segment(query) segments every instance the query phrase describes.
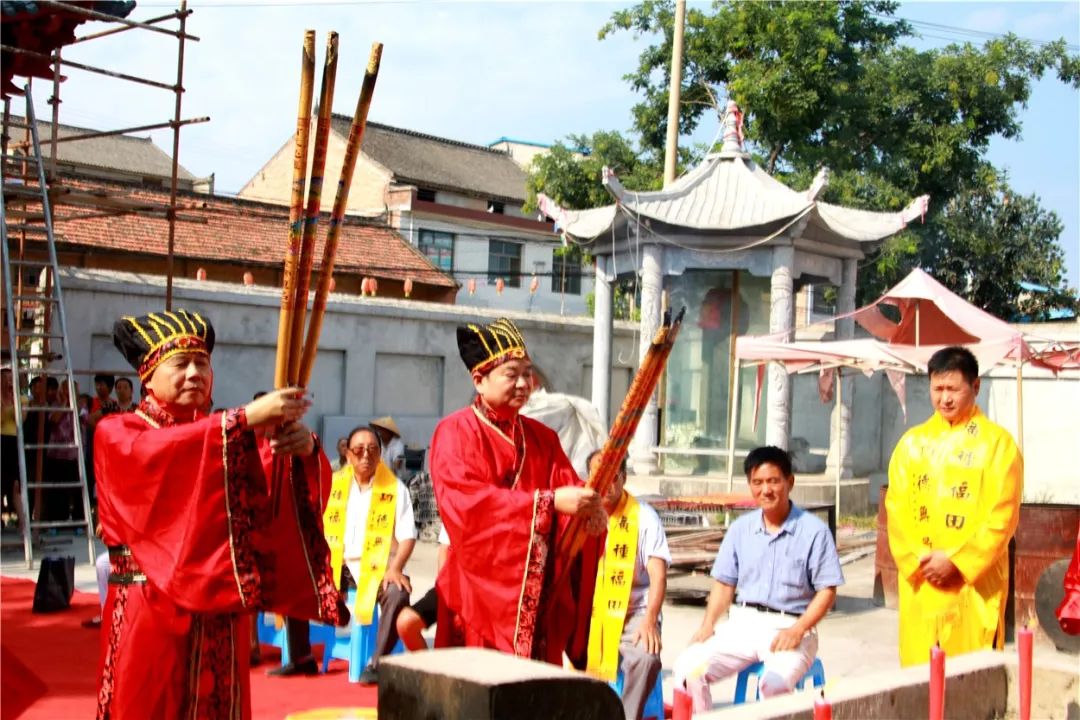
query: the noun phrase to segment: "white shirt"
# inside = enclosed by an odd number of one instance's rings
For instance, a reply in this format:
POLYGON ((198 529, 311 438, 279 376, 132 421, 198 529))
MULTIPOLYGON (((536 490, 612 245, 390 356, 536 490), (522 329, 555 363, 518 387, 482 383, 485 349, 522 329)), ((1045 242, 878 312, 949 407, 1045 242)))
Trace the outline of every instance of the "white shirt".
MULTIPOLYGON (((343 558, 355 581, 360 581, 360 561, 363 551, 368 513, 370 509, 373 483, 365 489, 361 489, 354 481, 348 496, 346 512, 346 521, 343 558)), ((413 510, 410 495, 406 486, 399 479, 396 500, 394 531, 390 557, 394 556, 398 543, 415 538, 415 527, 413 510)))
POLYGON ((647 565, 649 559, 655 557, 663 559, 668 566, 672 562, 666 536, 659 517, 655 510, 645 503, 639 501, 638 524, 638 543, 635 561, 635 570, 628 603, 627 617, 631 617, 647 608, 648 600, 649 579, 647 565))

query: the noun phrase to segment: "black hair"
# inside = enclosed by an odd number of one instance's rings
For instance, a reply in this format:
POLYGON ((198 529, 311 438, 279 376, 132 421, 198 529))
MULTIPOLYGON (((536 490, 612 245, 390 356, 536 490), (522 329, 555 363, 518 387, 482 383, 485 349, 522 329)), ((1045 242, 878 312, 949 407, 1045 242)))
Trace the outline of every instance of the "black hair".
POLYGON ((102 382, 106 384, 110 392, 112 391, 115 385, 115 377, 110 374, 96 374, 94 377, 94 383, 102 382))
POLYGON ((117 378, 114 384, 114 387, 119 385, 119 383, 123 382, 127 384, 133 393, 134 390, 134 384, 129 378, 125 377, 117 378))
POLYGON ((978 361, 972 352, 963 346, 950 346, 937 351, 930 358, 927 365, 927 373, 931 378, 934 374, 955 371, 959 371, 969 385, 973 385, 979 374, 978 361))
POLYGON ((253 401, 257 400, 266 395, 267 395, 267 391, 259 391, 253 394, 253 401))
POLYGON ((46 390, 59 390, 59 382, 57 378, 53 376, 48 376, 46 379, 46 390))
MULTIPOLYGON (((600 448, 591 452, 588 456, 585 463, 586 471, 590 468, 594 458, 602 454, 604 448, 600 448)), ((625 455, 620 465, 620 471, 625 474, 628 470, 627 465, 627 458, 625 455)))
POLYGON ((369 432, 375 437, 376 442, 380 444, 380 455, 381 453, 381 441, 380 437, 374 428, 369 425, 359 425, 351 430, 346 437, 346 444, 350 447, 353 436, 360 432, 369 432))
POLYGON ((45 377, 41 375, 37 375, 32 378, 29 384, 32 389, 37 383, 44 381, 45 377))
POLYGON ((775 465, 783 474, 786 478, 792 476, 792 465, 790 455, 784 450, 775 446, 761 446, 750 451, 744 462, 744 471, 748 479, 756 468, 765 464, 775 465))

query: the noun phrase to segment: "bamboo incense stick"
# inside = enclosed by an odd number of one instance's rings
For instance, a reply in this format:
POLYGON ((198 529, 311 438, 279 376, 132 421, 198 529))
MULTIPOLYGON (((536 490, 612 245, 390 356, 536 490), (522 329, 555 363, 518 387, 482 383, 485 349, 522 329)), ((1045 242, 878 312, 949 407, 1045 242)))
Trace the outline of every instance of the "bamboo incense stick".
POLYGON ((291 332, 289 342, 288 385, 300 385, 299 370, 311 275, 314 259, 317 228, 320 213, 328 139, 332 117, 332 109, 338 59, 338 33, 331 31, 328 35, 322 78, 311 170, 308 183, 308 195, 294 296, 291 332))
POLYGON ((315 30, 306 30, 304 34, 299 105, 294 146, 293 180, 291 190, 288 239, 285 254, 275 373, 275 388, 288 387, 289 377, 289 360, 292 350, 290 346, 302 231, 303 203, 306 178, 315 61, 314 56, 315 30))
POLYGON ((362 142, 372 98, 379 70, 383 45, 377 41, 372 47, 359 98, 350 129, 335 199, 326 236, 318 281, 299 368, 298 383, 305 388, 309 383, 326 308, 330 282, 332 278, 337 248, 356 162, 362 142))

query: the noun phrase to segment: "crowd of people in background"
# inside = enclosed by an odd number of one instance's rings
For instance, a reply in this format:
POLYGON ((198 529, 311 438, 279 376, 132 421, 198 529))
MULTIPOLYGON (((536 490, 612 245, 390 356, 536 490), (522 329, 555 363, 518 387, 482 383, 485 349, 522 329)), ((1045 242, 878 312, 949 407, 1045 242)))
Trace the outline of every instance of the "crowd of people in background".
MULTIPOLYGON (((135 383, 129 378, 103 374, 94 375, 95 394, 79 393, 79 383, 73 380, 76 414, 66 410, 71 404, 69 385, 64 377, 42 374, 32 378, 21 400, 24 444, 52 447, 28 447, 24 455, 31 518, 41 522, 79 521, 85 518, 80 488, 71 486, 79 481, 78 449, 75 444, 76 432, 81 442, 86 472, 88 496, 92 508, 94 503, 93 448, 94 430, 103 418, 114 413, 133 412, 137 406, 135 383), (62 487, 33 487, 39 484, 62 487)), ((2 372, 2 459, 0 465, 2 476, 2 518, 4 528, 20 528, 22 512, 15 401, 15 383, 11 368, 3 367, 2 372)))

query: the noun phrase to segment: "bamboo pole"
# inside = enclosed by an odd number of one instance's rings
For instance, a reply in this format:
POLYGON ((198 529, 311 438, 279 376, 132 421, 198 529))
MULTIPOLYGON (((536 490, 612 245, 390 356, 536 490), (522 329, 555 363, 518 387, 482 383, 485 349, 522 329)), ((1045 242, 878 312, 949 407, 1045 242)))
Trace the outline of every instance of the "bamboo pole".
POLYGON ((292 323, 289 344, 291 350, 288 365, 288 385, 299 385, 299 371, 310 281, 314 257, 317 226, 320 213, 328 138, 330 127, 338 58, 338 33, 331 31, 328 35, 320 95, 311 170, 308 185, 308 195, 294 296, 292 323))
POLYGON ((836 432, 836 470, 834 500, 834 516, 838 523, 840 515, 840 503, 843 466, 843 449, 844 443, 841 434, 841 416, 843 412, 843 366, 836 368, 836 422, 832 432, 836 432))
POLYGON ((284 264, 281 305, 275 369, 275 388, 287 387, 289 360, 292 350, 289 345, 291 335, 302 230, 303 199, 306 177, 313 82, 315 65, 314 54, 315 30, 306 30, 304 34, 299 105, 294 146, 294 172, 290 198, 289 231, 284 264))
MULTIPOLYGON (((169 208, 167 212, 168 226, 166 269, 166 311, 172 311, 175 252, 176 202, 178 185, 180 129, 183 89, 183 77, 185 50, 185 33, 187 13, 187 0, 182 0, 180 6, 180 32, 178 39, 177 77, 174 104, 174 113, 172 129, 173 136, 171 166, 169 208)), ((55 143, 53 147, 55 154, 55 143)), ((59 59, 59 49, 57 55, 59 59)))
POLYGON ((318 281, 299 370, 298 383, 305 388, 310 380, 328 297, 330 282, 332 278, 337 248, 356 162, 362 142, 369 110, 379 70, 383 44, 376 41, 372 46, 359 98, 350 129, 335 199, 327 231, 318 281))

